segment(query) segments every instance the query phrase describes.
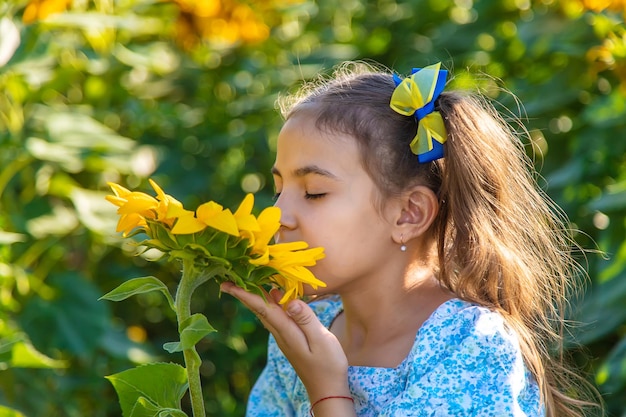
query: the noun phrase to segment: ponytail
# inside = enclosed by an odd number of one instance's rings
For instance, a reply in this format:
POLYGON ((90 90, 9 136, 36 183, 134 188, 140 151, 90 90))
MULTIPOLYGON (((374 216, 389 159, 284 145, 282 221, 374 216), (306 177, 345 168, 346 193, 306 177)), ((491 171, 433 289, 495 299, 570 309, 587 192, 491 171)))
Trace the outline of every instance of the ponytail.
POLYGON ((446 157, 441 162, 440 214, 434 226, 438 242, 440 282, 461 298, 486 306, 501 313, 510 327, 519 335, 525 362, 539 384, 548 416, 582 416, 585 406, 592 404, 561 394, 570 390, 572 373, 563 365, 561 357, 554 357, 553 352, 561 352, 565 309, 569 291, 575 287, 571 281, 580 269, 571 256, 572 239, 567 230, 567 218, 536 184, 531 163, 518 137, 490 104, 478 97, 449 92, 441 95, 437 103, 447 128, 446 157))

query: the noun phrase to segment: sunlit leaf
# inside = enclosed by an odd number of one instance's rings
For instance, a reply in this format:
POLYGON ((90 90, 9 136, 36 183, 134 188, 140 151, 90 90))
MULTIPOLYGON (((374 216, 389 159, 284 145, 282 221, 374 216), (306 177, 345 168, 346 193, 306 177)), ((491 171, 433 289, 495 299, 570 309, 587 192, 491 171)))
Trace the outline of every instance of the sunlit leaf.
POLYGON ((152 276, 135 278, 125 282, 120 285, 100 298, 112 301, 122 301, 134 295, 157 291, 161 292, 166 298, 173 311, 176 311, 174 301, 166 285, 162 281, 157 278, 152 276))
MULTIPOLYGON (((177 364, 171 363, 151 363, 134 368, 106 377, 112 384, 117 392, 124 417, 134 416, 133 411, 140 398, 144 398, 143 405, 148 402, 159 409, 179 409, 181 400, 187 389, 187 380, 185 368, 177 364)), ((136 416, 145 416, 151 414, 136 414, 136 416)))
POLYGON ((27 240, 27 235, 24 234, 8 232, 0 231, 0 244, 10 244, 18 242, 22 242, 27 240))
POLYGON ((163 348, 171 353, 190 349, 206 336, 211 333, 216 331, 209 323, 205 315, 198 313, 191 316, 180 325, 180 342, 171 342, 164 344, 163 348))
POLYGON ((0 405, 0 417, 26 417, 25 415, 18 411, 2 405, 0 405))
POLYGON ((179 409, 167 408, 163 408, 158 406, 153 403, 148 399, 144 397, 140 397, 133 408, 132 412, 130 417, 187 417, 186 413, 179 409))
POLYGON ((53 359, 39 352, 29 343, 21 341, 12 346, 12 359, 10 365, 14 367, 31 368, 63 368, 67 367, 67 363, 63 361, 53 359))

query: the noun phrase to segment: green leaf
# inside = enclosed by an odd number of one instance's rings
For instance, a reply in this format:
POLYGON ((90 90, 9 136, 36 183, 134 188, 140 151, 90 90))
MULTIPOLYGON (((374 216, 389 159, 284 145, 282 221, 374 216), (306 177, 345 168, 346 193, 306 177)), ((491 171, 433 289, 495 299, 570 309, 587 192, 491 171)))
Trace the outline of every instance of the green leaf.
POLYGON ((211 257, 212 256, 210 252, 209 252, 207 248, 201 245, 193 243, 189 243, 185 245, 185 249, 189 248, 189 249, 199 253, 200 254, 207 257, 211 257))
POLYGON ((195 255, 184 250, 173 250, 168 253, 170 254, 169 258, 170 262, 173 259, 189 260, 192 261, 195 259, 195 255))
POLYGON ((207 318, 202 314, 198 313, 193 315, 181 323, 180 329, 180 342, 173 342, 165 343, 163 347, 165 350, 171 353, 178 352, 194 347, 200 340, 209 334, 216 331, 209 323, 207 318))
POLYGON ((188 417, 186 416, 188 415, 181 410, 168 408, 166 409, 160 409, 159 408, 158 413, 155 417, 188 417))
POLYGON ((0 417, 26 417, 22 413, 16 410, 0 405, 0 417))
POLYGON ((27 240, 27 235, 23 234, 10 232, 0 231, 0 244, 7 245, 8 245, 19 242, 23 242, 27 240))
POLYGON ((222 232, 218 232, 213 236, 211 240, 206 243, 206 248, 213 256, 223 258, 227 256, 227 252, 228 248, 227 243, 228 243, 229 235, 222 232))
POLYGON ((179 243, 173 235, 166 229, 164 225, 158 222, 151 222, 150 226, 153 232, 152 236, 159 240, 159 241, 169 249, 176 249, 180 247, 179 243))
POLYGON ((161 240, 155 239, 146 239, 139 244, 144 245, 145 245, 151 248, 155 248, 163 252, 166 252, 170 250, 170 248, 164 244, 161 240))
POLYGON ((167 408, 162 408, 158 406, 153 403, 148 399, 144 397, 140 397, 137 401, 131 413, 131 417, 188 417, 186 413, 179 409, 167 408))
POLYGON ((173 363, 152 363, 124 371, 106 377, 114 387, 118 395, 123 417, 153 416, 161 414, 139 414, 142 406, 145 410, 148 403, 152 404, 157 410, 180 409, 180 402, 188 387, 186 371, 184 367, 173 363), (140 400, 142 404, 136 412, 135 408, 140 400))
POLYGON ((172 310, 176 312, 174 301, 167 287, 164 283, 155 277, 151 276, 135 278, 125 282, 113 290, 99 298, 114 301, 121 301, 134 295, 156 291, 162 292, 166 298, 172 310))
POLYGON ((29 342, 19 341, 13 345, 12 350, 11 367, 32 368, 63 368, 67 367, 66 362, 59 360, 52 359, 36 350, 29 342))

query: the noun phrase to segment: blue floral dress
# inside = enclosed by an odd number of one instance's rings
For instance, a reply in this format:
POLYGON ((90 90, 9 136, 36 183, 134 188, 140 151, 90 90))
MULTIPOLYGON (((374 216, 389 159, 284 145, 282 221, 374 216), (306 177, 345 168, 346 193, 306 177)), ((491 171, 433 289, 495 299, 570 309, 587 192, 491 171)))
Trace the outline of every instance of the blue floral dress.
MULTIPOLYGON (((545 416, 537 383, 524 364, 516 335, 507 328, 501 315, 490 310, 458 299, 452 299, 439 306, 417 332, 413 347, 403 362, 395 368, 349 366, 349 384, 358 417, 495 416, 545 416)), ((267 364, 252 390, 248 402, 247 417, 309 417, 310 403, 305 388, 272 336, 270 335, 267 364)), ((342 310, 342 303, 337 297, 314 302, 310 305, 327 328, 342 310)))

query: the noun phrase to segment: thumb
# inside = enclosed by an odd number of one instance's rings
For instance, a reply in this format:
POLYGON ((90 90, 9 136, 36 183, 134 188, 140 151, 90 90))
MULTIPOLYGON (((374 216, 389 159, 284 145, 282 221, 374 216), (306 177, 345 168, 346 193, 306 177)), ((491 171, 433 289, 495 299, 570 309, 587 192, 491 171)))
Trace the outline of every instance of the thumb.
POLYGON ((320 321, 313 310, 308 304, 301 300, 294 300, 287 303, 286 312, 305 337, 309 352, 316 352, 319 354, 330 355, 326 358, 336 355, 340 351, 340 356, 345 359, 345 355, 337 339, 320 321))
POLYGON ((309 336, 307 328, 311 330, 320 326, 323 327, 317 318, 315 314, 308 304, 300 300, 292 300, 287 305, 286 312, 292 319, 303 331, 307 337, 309 336), (318 326, 314 325, 318 323, 318 326))

